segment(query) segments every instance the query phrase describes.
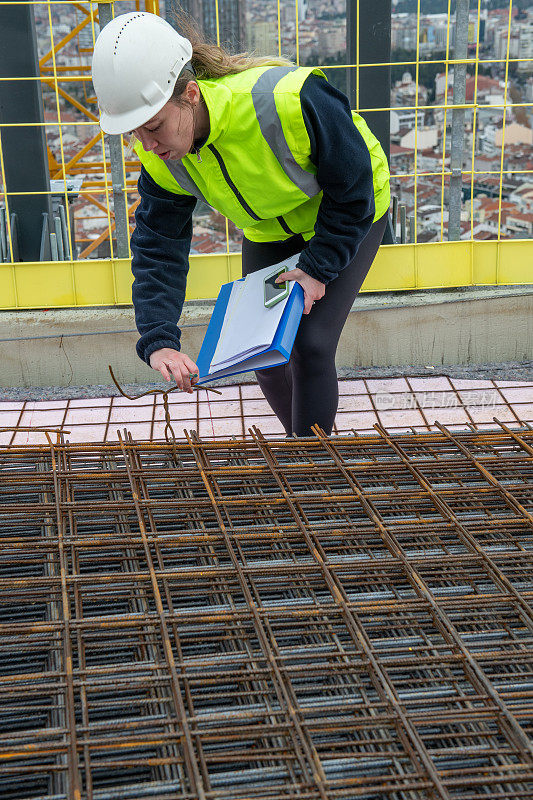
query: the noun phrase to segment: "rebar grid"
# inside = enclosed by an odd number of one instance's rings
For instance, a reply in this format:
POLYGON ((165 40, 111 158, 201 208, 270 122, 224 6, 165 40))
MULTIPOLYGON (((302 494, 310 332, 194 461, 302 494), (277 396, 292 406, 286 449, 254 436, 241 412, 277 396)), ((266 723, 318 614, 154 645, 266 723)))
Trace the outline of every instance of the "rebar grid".
POLYGON ((10 800, 37 798, 103 800, 199 798, 353 798, 411 800, 531 797, 533 786, 533 569, 533 431, 502 426, 495 431, 390 436, 382 427, 375 436, 325 437, 319 429, 312 439, 267 440, 254 428, 251 439, 206 443, 193 434, 175 445, 136 443, 126 431, 117 444, 74 445, 62 442, 0 449, 0 797, 10 800))

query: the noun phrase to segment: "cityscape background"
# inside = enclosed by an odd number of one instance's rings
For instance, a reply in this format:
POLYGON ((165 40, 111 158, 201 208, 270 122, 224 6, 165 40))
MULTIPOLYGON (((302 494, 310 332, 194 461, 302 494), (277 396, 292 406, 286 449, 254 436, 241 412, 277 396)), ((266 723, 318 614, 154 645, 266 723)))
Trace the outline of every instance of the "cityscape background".
MULTIPOLYGON (((463 239, 529 238, 533 236, 533 4, 526 0, 513 0, 511 24, 507 0, 482 0, 469 14, 468 56, 474 60, 467 68, 466 105, 465 125, 461 233, 463 239)), ((452 103, 454 68, 445 59, 452 59, 455 30, 455 3, 448 17, 448 0, 422 0, 419 14, 417 0, 393 0, 391 27, 392 62, 390 96, 391 117, 390 158, 393 191, 409 217, 416 213, 416 242, 432 242, 447 238, 451 110, 442 107, 452 103)), ((80 193, 72 204, 77 257, 105 257, 110 254, 108 202, 112 203, 98 134, 96 98, 89 77, 92 47, 99 28, 92 20, 73 35, 91 9, 90 4, 38 4, 34 5, 39 58, 43 60, 59 40, 69 39, 41 68, 49 80, 42 82, 50 178, 62 181, 64 162, 80 193), (61 91, 56 95, 53 68, 72 78, 68 84, 57 81, 61 91)), ((282 53, 301 65, 323 66, 330 81, 342 91, 347 91, 346 0, 280 0, 279 4, 273 0, 218 0, 218 40, 234 52, 246 50, 262 55, 282 53)), ((210 208, 196 208, 192 253, 235 251, 240 248, 241 232, 210 208)), ((217 18, 215 0, 185 0, 180 4, 196 20, 207 39, 217 42, 217 18)), ((134 211, 139 166, 131 152, 125 157, 129 211, 134 211)), ((115 2, 115 14, 135 10, 135 3, 115 2)), ((171 15, 172 3, 159 3, 160 15, 171 15)))

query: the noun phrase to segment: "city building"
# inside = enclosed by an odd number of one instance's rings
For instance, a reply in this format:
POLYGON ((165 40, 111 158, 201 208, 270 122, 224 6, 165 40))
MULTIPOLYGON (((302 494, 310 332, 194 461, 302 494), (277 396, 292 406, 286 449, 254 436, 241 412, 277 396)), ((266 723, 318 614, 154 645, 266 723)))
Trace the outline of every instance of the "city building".
POLYGON ((533 130, 529 127, 514 122, 505 125, 505 129, 501 126, 497 127, 494 133, 494 144, 499 149, 504 142, 506 146, 516 144, 522 144, 533 145, 533 130))
POLYGON ((404 148, 422 150, 432 149, 438 146, 439 138, 439 134, 436 126, 428 126, 426 127, 412 128, 400 139, 400 146, 404 148))
POLYGON ((246 27, 246 49, 258 55, 269 55, 278 52, 278 25, 273 21, 262 20, 254 22, 247 22, 246 27))
POLYGON ((391 141, 395 141, 399 135, 403 135, 406 131, 414 128, 416 123, 419 127, 423 127, 426 111, 422 108, 417 110, 413 109, 408 109, 404 110, 396 108, 394 111, 391 111, 391 141))
POLYGON ((211 0, 180 0, 180 4, 184 11, 190 15, 199 25, 204 35, 209 41, 223 45, 234 52, 240 52, 245 49, 246 35, 245 12, 246 0, 218 0, 218 35, 217 31, 217 5, 211 0))
POLYGON ((524 59, 524 61, 519 62, 518 69, 522 72, 529 72, 533 71, 532 61, 533 59, 533 20, 529 20, 525 23, 521 23, 519 26, 519 34, 518 57, 520 59, 524 59))

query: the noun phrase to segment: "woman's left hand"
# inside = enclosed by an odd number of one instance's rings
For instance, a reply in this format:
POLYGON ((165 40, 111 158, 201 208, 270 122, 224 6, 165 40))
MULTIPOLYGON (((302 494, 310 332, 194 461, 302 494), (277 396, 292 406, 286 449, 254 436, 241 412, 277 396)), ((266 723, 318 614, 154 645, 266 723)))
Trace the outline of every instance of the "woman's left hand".
POLYGON ((325 284, 313 278, 299 268, 294 269, 280 274, 276 280, 276 284, 285 281, 296 281, 301 285, 304 292, 304 314, 309 314, 315 301, 319 300, 325 295, 325 284))

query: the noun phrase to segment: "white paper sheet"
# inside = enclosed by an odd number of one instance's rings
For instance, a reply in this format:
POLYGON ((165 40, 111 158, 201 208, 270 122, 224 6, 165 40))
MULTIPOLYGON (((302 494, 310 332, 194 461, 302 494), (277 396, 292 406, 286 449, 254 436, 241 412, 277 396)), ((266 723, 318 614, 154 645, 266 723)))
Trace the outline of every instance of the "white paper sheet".
MULTIPOLYGON (((264 278, 274 271, 276 267, 284 268, 288 271, 295 268, 299 257, 295 255, 277 265, 273 265, 249 274, 244 281, 235 282, 230 295, 218 343, 213 356, 210 370, 227 368, 239 362, 245 358, 261 352, 270 346, 282 316, 288 297, 271 308, 264 308, 264 278)), ((292 292, 294 282, 290 282, 289 288, 292 292)))

